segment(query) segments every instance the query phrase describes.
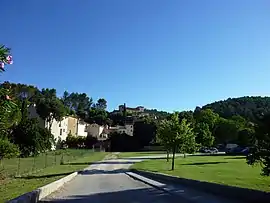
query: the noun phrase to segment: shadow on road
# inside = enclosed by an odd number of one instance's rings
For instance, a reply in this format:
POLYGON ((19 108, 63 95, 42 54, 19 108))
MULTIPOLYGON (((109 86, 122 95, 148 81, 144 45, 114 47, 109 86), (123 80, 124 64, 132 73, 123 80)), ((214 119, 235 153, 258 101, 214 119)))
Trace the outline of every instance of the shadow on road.
POLYGON ((92 165, 107 164, 115 164, 113 165, 118 164, 133 164, 137 162, 129 161, 102 161, 98 162, 76 162, 66 163, 62 165, 92 165))
POLYGON ((98 193, 86 195, 74 195, 67 197, 59 199, 51 199, 40 201, 40 203, 49 203, 47 202, 56 203, 148 203, 152 202, 159 203, 175 203, 181 201, 181 203, 185 203, 185 201, 182 201, 181 198, 173 196, 167 193, 165 193, 159 190, 151 188, 141 188, 139 189, 134 189, 124 190, 112 192, 108 192, 98 193))
POLYGON ((78 172, 80 175, 88 175, 103 174, 111 174, 124 173, 130 170, 126 169, 123 169, 109 170, 92 169, 91 169, 89 170, 85 170, 78 172))
POLYGON ((216 164, 229 163, 227 162, 198 162, 196 163, 182 164, 180 165, 207 165, 216 164))

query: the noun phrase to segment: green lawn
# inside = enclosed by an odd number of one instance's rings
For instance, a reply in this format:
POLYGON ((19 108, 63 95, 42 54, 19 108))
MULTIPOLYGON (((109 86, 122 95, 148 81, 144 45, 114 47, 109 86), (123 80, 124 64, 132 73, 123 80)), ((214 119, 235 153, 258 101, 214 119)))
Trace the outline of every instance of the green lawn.
POLYGON ((142 156, 155 155, 159 155, 164 154, 165 156, 166 152, 162 151, 146 151, 144 152, 122 152, 118 154, 119 159, 120 158, 135 157, 142 156))
POLYGON ((71 164, 60 165, 56 165, 46 168, 35 173, 29 174, 20 178, 9 178, 4 180, 0 180, 0 202, 5 202, 5 201, 16 197, 20 195, 33 190, 37 188, 45 185, 61 178, 75 171, 80 170, 85 168, 89 165, 88 163, 95 161, 102 160, 107 153, 103 152, 90 152, 92 153, 87 153, 83 155, 79 158, 70 162, 71 164), (73 166, 72 163, 76 163, 73 166))
POLYGON ((255 167, 247 165, 246 162, 245 157, 235 156, 190 156, 186 158, 177 158, 175 164, 175 170, 171 172, 171 162, 167 163, 165 159, 155 160, 149 160, 135 164, 131 167, 133 168, 155 172, 159 172, 176 176, 185 178, 205 181, 228 185, 238 186, 239 187, 248 188, 266 191, 270 192, 270 177, 264 177, 260 175, 261 166, 255 166, 255 167))
POLYGON ((93 152, 91 151, 93 150, 85 149, 67 149, 65 150, 58 150, 45 153, 41 154, 36 157, 20 158, 5 159, 1 161, 0 167, 0 171, 2 179, 6 177, 11 177, 25 175, 29 173, 32 173, 43 169, 49 167, 56 165, 60 165, 62 157, 65 163, 69 162, 78 158, 86 155, 93 152))

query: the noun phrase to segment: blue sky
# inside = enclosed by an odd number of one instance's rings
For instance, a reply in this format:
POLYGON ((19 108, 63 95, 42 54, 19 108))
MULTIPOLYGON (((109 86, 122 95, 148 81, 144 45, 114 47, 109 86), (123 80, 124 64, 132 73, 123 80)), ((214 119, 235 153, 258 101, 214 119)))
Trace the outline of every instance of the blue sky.
POLYGON ((56 88, 60 96, 65 90, 79 92, 85 92, 94 99, 104 97, 108 102, 109 111, 125 102, 129 106, 135 106, 142 105, 149 108, 155 108, 168 111, 180 110, 188 110, 217 100, 248 95, 270 96, 270 77, 270 2, 266 0, 228 0, 224 1, 210 0, 112 0, 38 0, 1 0, 1 21, 0 42, 12 48, 14 64, 1 76, 0 80, 32 84, 40 87, 56 88))

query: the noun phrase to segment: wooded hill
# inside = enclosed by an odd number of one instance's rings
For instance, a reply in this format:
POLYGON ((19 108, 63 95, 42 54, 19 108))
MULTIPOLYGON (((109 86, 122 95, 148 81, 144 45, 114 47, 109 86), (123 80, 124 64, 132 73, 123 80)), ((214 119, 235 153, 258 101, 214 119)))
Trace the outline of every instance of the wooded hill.
POLYGON ((222 117, 227 119, 232 117, 233 116, 239 115, 243 117, 247 120, 257 123, 259 118, 263 117, 262 116, 270 113, 270 97, 253 96, 249 97, 250 96, 246 96, 244 97, 234 98, 230 98, 226 100, 214 102, 206 105, 201 108, 204 109, 210 109, 217 113, 222 117))

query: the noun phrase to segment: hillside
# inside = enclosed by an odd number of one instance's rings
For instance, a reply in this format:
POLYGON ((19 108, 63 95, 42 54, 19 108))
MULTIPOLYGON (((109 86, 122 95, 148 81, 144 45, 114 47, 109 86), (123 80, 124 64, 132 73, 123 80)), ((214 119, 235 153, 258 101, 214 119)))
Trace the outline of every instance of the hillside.
POLYGON ((265 114, 270 113, 270 97, 266 97, 254 96, 250 97, 246 96, 247 97, 232 98, 226 99, 228 100, 219 101, 203 106, 202 109, 210 108, 211 109, 222 117, 227 118, 229 118, 235 115, 239 115, 245 118, 250 121, 255 122, 257 122, 258 118, 259 117, 263 114, 265 114))

